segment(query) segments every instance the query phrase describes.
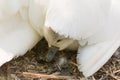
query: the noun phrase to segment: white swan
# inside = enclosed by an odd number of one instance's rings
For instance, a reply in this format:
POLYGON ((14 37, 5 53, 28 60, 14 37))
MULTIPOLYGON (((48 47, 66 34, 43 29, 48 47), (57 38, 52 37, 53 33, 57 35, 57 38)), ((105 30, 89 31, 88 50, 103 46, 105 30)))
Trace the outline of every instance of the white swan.
POLYGON ((59 48, 59 50, 68 49, 74 50, 78 49, 77 60, 78 64, 80 64, 78 68, 81 72, 82 71, 85 77, 89 77, 90 76, 100 69, 108 60, 113 55, 116 50, 120 45, 120 22, 119 24, 120 18, 120 1, 118 0, 65 0, 17 0, 13 0, 10 2, 6 0, 1 0, 0 3, 0 53, 1 51, 0 58, 0 65, 1 65, 15 57, 23 54, 30 49, 44 36, 48 42, 49 46, 55 46, 59 48), (17 4, 18 5, 13 5, 13 4, 17 4))

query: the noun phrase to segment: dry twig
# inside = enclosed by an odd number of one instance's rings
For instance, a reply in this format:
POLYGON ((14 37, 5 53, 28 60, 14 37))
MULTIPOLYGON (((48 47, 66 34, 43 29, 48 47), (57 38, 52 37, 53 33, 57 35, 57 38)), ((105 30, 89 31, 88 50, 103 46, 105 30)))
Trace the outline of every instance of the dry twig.
POLYGON ((76 77, 70 76, 63 76, 53 75, 43 74, 39 73, 39 74, 27 72, 23 72, 23 76, 29 78, 39 78, 52 79, 72 79, 76 77))
POLYGON ((120 80, 120 78, 116 76, 115 75, 114 73, 110 73, 104 68, 102 68, 104 72, 116 80, 120 80))
POLYGON ((120 72, 120 70, 115 70, 117 71, 113 71, 114 74, 120 72))

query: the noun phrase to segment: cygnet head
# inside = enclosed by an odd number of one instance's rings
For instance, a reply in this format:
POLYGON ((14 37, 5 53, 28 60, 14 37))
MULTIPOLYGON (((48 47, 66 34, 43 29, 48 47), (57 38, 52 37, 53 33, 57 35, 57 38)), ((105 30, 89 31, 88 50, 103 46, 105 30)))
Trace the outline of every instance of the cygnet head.
POLYGON ((44 27, 43 31, 44 29, 44 36, 48 43, 49 48, 50 47, 53 46, 59 48, 59 50, 69 49, 70 50, 77 50, 79 45, 77 40, 71 39, 72 38, 67 38, 62 35, 60 35, 54 31, 49 27, 44 27))

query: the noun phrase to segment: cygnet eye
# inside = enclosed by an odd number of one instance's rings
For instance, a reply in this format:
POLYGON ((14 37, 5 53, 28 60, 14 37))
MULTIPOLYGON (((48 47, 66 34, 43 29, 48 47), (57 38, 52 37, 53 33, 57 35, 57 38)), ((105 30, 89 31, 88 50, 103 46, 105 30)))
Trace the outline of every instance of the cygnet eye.
POLYGON ((62 40, 62 39, 58 39, 57 42, 63 41, 62 40))

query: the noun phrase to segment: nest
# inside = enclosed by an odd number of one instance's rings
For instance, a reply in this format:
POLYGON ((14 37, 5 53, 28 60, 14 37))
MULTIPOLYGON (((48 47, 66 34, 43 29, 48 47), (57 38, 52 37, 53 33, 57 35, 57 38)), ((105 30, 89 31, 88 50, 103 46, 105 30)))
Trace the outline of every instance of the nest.
POLYGON ((77 68, 78 65, 76 63, 76 51, 62 51, 57 53, 55 57, 51 62, 46 62, 44 59, 45 54, 46 56, 46 52, 48 49, 46 41, 44 39, 38 43, 32 50, 28 51, 25 55, 11 61, 3 65, 0 69, 0 80, 120 80, 120 49, 117 50, 115 55, 113 56, 112 57, 101 69, 92 76, 86 79, 82 74, 82 73, 79 72, 77 68), (60 62, 60 59, 62 59, 62 62, 60 62))

